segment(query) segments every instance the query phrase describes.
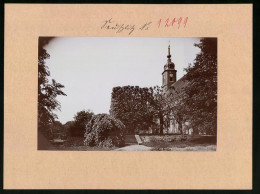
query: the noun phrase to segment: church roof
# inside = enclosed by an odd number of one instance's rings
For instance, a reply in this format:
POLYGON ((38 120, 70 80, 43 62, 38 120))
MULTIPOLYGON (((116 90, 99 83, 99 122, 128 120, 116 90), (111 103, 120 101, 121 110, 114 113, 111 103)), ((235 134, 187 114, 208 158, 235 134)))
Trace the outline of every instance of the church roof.
POLYGON ((173 89, 175 91, 180 90, 188 85, 189 82, 186 80, 185 79, 185 74, 184 76, 170 86, 170 89, 173 89))

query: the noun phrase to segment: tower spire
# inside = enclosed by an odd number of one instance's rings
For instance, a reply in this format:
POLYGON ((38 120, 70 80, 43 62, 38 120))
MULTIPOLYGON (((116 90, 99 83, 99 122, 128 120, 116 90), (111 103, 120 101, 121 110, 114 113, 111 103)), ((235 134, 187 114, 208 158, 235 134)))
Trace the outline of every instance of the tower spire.
POLYGON ((170 40, 169 42, 168 50, 168 54, 167 58, 170 59, 171 58, 170 49, 170 40))

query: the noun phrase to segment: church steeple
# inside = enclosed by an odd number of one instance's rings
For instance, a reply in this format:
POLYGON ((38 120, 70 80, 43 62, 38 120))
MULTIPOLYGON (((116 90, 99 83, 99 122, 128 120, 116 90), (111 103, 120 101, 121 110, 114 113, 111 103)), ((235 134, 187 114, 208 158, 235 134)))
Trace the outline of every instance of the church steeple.
POLYGON ((171 60, 170 48, 170 44, 169 43, 168 49, 167 62, 164 66, 164 70, 162 74, 163 78, 162 82, 162 86, 165 87, 165 85, 167 90, 175 81, 176 83, 176 73, 177 71, 175 69, 175 65, 171 60))
POLYGON ((170 48, 170 44, 168 47, 168 55, 167 56, 168 60, 167 61, 169 65, 171 63, 171 59, 170 48))
POLYGON ((168 47, 168 54, 167 58, 171 58, 170 49, 170 44, 168 47))

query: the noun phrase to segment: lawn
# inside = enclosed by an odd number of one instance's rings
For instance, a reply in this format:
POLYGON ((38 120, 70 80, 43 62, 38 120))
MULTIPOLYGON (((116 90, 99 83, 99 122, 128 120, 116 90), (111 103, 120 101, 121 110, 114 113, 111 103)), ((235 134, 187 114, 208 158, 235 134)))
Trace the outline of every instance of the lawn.
POLYGON ((216 149, 216 140, 217 142, 216 136, 189 136, 187 140, 185 141, 175 140, 177 136, 171 135, 165 135, 161 136, 157 135, 159 136, 140 136, 143 141, 143 145, 147 146, 148 147, 152 147, 153 152, 154 151, 164 151, 162 150, 169 151, 215 151, 216 149))
POLYGON ((51 150, 55 150, 72 151, 108 151, 116 149, 117 147, 110 148, 98 147, 89 147, 84 145, 84 138, 80 137, 68 137, 66 142, 64 144, 60 145, 51 145, 53 146, 49 149, 51 150))
MULTIPOLYGON (((215 151, 216 149, 216 136, 189 136, 187 140, 185 141, 176 140, 176 136, 172 135, 143 135, 141 136, 140 136, 143 142, 142 145, 151 148, 152 151, 215 151)), ((53 145, 48 149, 51 150, 76 151, 108 151, 117 149, 117 147, 110 148, 98 147, 89 147, 84 145, 84 138, 78 137, 69 137, 65 143, 61 145, 53 145)), ((142 151, 141 148, 140 151, 142 151)))

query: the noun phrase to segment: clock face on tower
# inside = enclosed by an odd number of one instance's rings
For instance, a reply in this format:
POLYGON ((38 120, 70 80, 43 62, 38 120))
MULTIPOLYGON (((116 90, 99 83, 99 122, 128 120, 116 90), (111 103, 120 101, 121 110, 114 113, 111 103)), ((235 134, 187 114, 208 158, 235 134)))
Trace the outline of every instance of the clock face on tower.
POLYGON ((170 74, 171 79, 173 76, 173 74, 170 74))

